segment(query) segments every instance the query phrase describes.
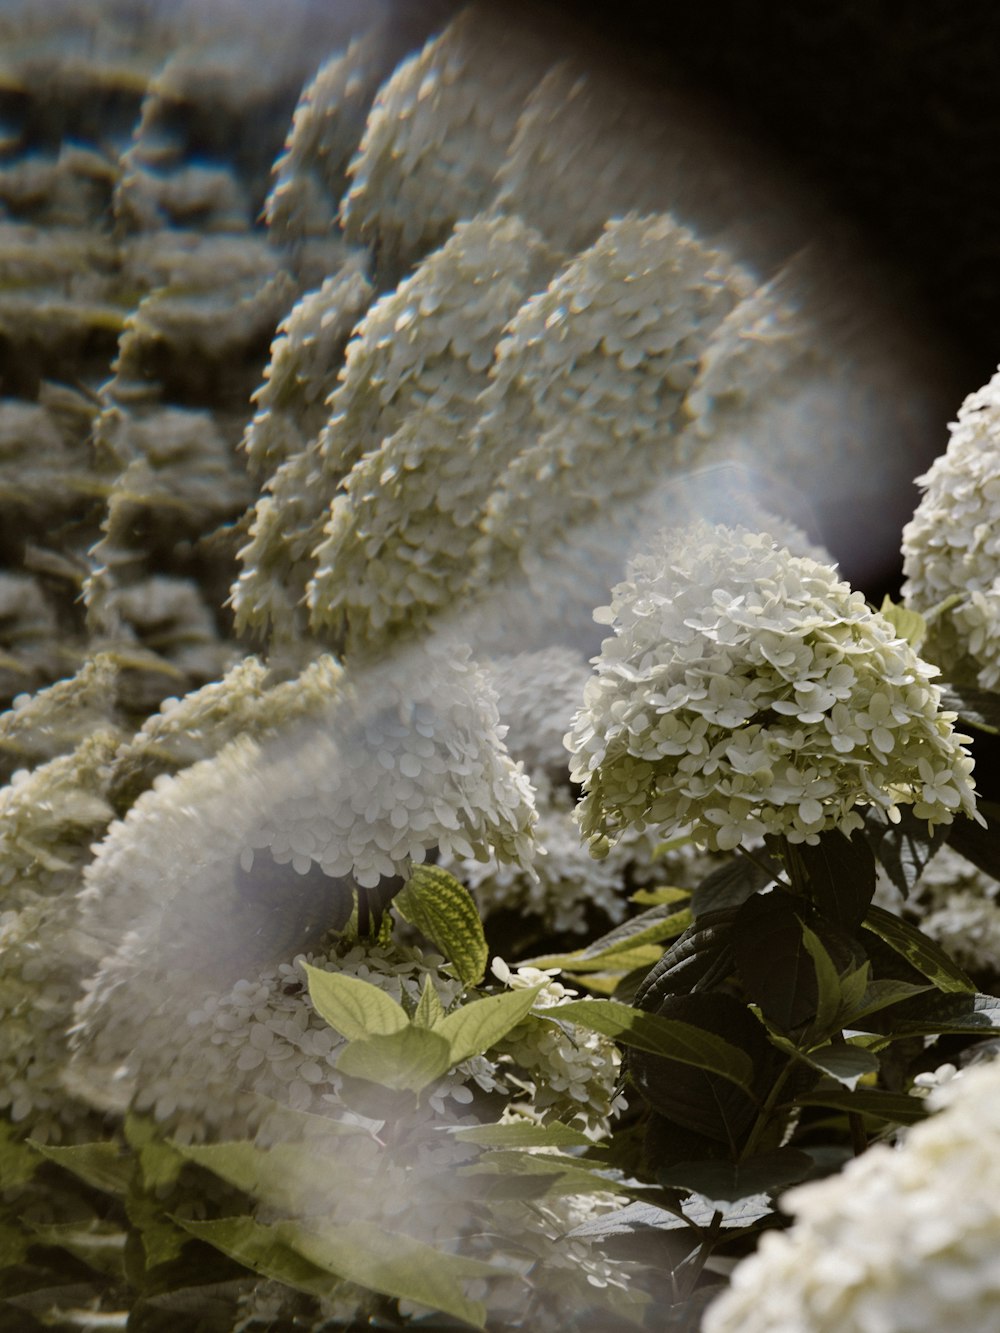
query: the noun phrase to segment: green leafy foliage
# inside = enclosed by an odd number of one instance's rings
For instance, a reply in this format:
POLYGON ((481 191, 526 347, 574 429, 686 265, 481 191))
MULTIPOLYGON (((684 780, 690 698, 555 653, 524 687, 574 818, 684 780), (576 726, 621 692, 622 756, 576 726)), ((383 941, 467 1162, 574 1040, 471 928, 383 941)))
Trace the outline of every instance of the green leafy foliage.
POLYGON ((944 950, 915 927, 882 908, 872 906, 865 919, 864 928, 881 939, 929 980, 939 991, 975 993, 975 984, 944 950))
POLYGON ((877 859, 896 887, 906 897, 933 855, 955 831, 955 826, 938 825, 929 833, 926 823, 916 817, 907 806, 898 811, 898 819, 894 822, 887 821, 881 814, 869 816, 866 821, 866 831, 877 859))
POLYGON ((814 1169, 814 1161, 808 1154, 794 1148, 784 1148, 746 1158, 738 1162, 712 1161, 707 1162, 677 1163, 659 1173, 660 1182, 666 1186, 684 1189, 701 1196, 712 1204, 734 1203, 763 1194, 773 1196, 789 1186, 805 1179, 814 1169))
POLYGON ((468 986, 477 986, 484 978, 489 950, 478 911, 468 891, 454 875, 439 867, 425 864, 415 867, 402 891, 393 899, 396 909, 449 959, 460 979, 468 986))
POLYGON ((305 964, 310 996, 317 1011, 333 1028, 350 1041, 376 1036, 389 1035, 405 1030, 410 1023, 404 1008, 374 985, 355 978, 321 970, 305 964))

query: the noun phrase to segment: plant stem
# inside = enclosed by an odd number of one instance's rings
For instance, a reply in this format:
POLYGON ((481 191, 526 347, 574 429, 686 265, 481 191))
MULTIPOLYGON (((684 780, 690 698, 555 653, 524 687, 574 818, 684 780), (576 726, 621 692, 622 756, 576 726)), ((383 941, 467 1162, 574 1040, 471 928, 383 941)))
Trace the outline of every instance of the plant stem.
POLYGON ((772 1114, 779 1100, 785 1084, 796 1062, 790 1059, 777 1076, 763 1104, 739 1159, 741 1161, 751 1156, 756 1148, 761 1136, 770 1123, 772 1114))

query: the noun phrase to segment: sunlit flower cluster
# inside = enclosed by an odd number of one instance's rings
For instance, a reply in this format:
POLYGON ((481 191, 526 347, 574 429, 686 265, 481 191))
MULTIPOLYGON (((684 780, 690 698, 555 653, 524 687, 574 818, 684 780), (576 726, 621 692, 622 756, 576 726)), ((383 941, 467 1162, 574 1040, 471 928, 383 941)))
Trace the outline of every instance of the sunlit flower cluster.
POLYGON ((932 1103, 945 1109, 910 1131, 899 1149, 876 1145, 834 1177, 794 1189, 784 1196, 783 1205, 797 1219, 789 1232, 765 1232, 757 1253, 736 1268, 731 1288, 710 1308, 703 1325, 706 1333, 876 1333, 937 1333, 944 1328, 973 1333, 1000 1328, 1000 1152, 1000 1062, 965 1070, 931 1094, 932 1103))
POLYGON ((995 690, 1000 679, 1000 432, 1000 373, 963 402, 946 451, 917 482, 925 492, 911 522, 903 529, 904 596, 909 607, 929 613, 950 597, 958 598, 957 604, 932 625, 931 645, 938 661, 946 662, 953 676, 963 657, 971 658, 971 672, 982 688, 995 690))
POLYGON ((574 755, 572 777, 587 788, 581 811, 582 828, 596 850, 627 827, 655 826, 670 834, 690 830, 711 850, 736 848, 744 839, 770 833, 813 843, 824 829, 861 827, 860 805, 875 804, 892 814, 904 803, 930 825, 949 823, 957 813, 974 814, 972 762, 953 729, 954 715, 939 711, 939 690, 931 682, 937 670, 920 660, 910 646, 827 566, 791 555, 767 535, 698 524, 632 563, 629 580, 615 588, 611 605, 594 614, 616 630, 605 642, 568 743, 574 755))

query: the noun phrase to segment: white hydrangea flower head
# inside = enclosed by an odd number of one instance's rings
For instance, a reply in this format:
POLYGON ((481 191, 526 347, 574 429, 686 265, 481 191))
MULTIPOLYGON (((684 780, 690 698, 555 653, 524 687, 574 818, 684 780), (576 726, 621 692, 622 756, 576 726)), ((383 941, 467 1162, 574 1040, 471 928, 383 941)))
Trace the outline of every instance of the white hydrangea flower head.
POLYGON ((954 672, 973 679, 984 689, 995 690, 1000 682, 1000 370, 986 385, 965 400, 951 429, 948 448, 917 481, 924 493, 913 517, 903 530, 904 581, 903 594, 907 607, 928 613, 949 597, 960 596, 963 600, 933 623, 927 649, 954 672))
POLYGON ((940 690, 931 682, 936 672, 829 567, 781 549, 769 535, 698 524, 678 535, 664 536, 652 554, 638 557, 597 618, 616 630, 604 643, 568 744, 574 757, 571 776, 587 790, 580 811, 582 828, 596 850, 628 826, 658 828, 669 834, 691 831, 711 850, 727 850, 767 833, 813 843, 826 828, 849 831, 862 825, 858 806, 877 805, 891 815, 904 803, 932 827, 975 812, 971 759, 954 730, 955 715, 939 710, 940 690))
POLYGON ((507 728, 505 743, 513 759, 522 761, 532 774, 543 772, 554 778, 566 775, 569 760, 562 740, 573 719, 590 672, 588 664, 580 654, 569 648, 553 646, 534 651, 500 655, 486 661, 484 666, 497 693, 501 721, 507 728))
POLYGON ((485 508, 478 551, 477 580, 487 584, 498 576, 524 546, 555 546, 575 524, 591 523, 616 506, 648 491, 651 480, 670 471, 676 460, 674 442, 681 429, 683 400, 713 330, 753 287, 751 275, 722 253, 709 248, 667 214, 610 220, 595 243, 575 258, 542 294, 529 301, 512 323, 499 350, 496 393, 516 375, 515 395, 530 392, 534 400, 533 426, 507 468, 493 472, 497 482, 485 508))
MULTIPOLYGON (((337 622, 342 616, 337 599, 350 596, 354 577, 360 579, 357 616, 375 618, 382 601, 377 573, 387 520, 400 523, 398 492, 403 491, 418 541, 421 518, 413 508, 427 502, 427 477, 443 485, 433 465, 449 448, 412 428, 394 447, 390 440, 416 408, 422 410, 439 435, 444 432, 453 456, 467 466, 466 449, 457 447, 463 420, 471 418, 503 327, 530 292, 546 281, 557 260, 537 235, 512 218, 478 218, 460 224, 443 246, 425 259, 411 276, 369 308, 348 345, 336 390, 328 400, 325 425, 317 437, 278 468, 256 510, 249 543, 240 554, 243 572, 232 593, 239 625, 265 625, 270 621, 286 633, 296 628, 295 609, 316 569, 315 549, 324 541, 324 525, 330 520, 336 543, 342 532, 370 543, 362 567, 340 586, 336 569, 324 568, 310 601, 314 623, 337 622), (337 498, 339 488, 358 464, 359 477, 347 481, 351 496, 337 498), (401 441, 414 439, 412 460, 401 441), (385 495, 368 497, 373 488, 385 487, 385 495), (431 450, 424 468, 422 451, 431 450), (355 503, 364 511, 355 519, 355 503)), ((406 562, 407 537, 400 538, 399 583, 420 575, 420 562, 406 562)), ((349 560, 345 549, 337 567, 349 560)))
MULTIPOLYGON (((46 761, 71 750, 94 731, 114 729, 117 709, 117 669, 110 655, 96 653, 73 675, 33 694, 25 693, 14 697, 10 710, 0 714, 0 756, 7 756, 20 767, 46 761)), ((0 757, 0 769, 6 770, 4 759, 0 757)))
POLYGON ((494 178, 514 133, 525 98, 543 72, 549 57, 545 49, 520 23, 511 23, 484 4, 472 5, 415 56, 401 63, 380 91, 371 110, 358 155, 348 171, 353 180, 342 204, 343 226, 349 240, 375 246, 381 266, 394 276, 444 239, 458 220, 474 216, 489 204, 495 191, 494 178))
MULTIPOLYGON (((314 550, 317 569, 307 593, 314 628, 350 628, 349 641, 371 649, 381 647, 394 629, 423 623, 432 613, 452 606, 467 581, 470 549, 477 533, 465 497, 469 471, 490 473, 494 461, 481 457, 470 470, 469 432, 476 419, 501 330, 530 294, 545 284, 556 263, 556 255, 515 217, 479 218, 457 225, 451 239, 401 288, 435 285, 438 292, 418 303, 416 290, 393 320, 400 367, 380 366, 387 329, 372 330, 376 352, 362 360, 360 371, 369 375, 367 409, 377 411, 368 432, 373 444, 375 427, 384 438, 356 462, 332 503, 322 542, 314 550), (450 262, 450 281, 434 280, 434 273, 450 262), (412 372, 405 364, 416 356, 412 372)), ((366 406, 357 369, 353 378, 359 392, 342 422, 334 418, 321 444, 327 447, 357 428, 352 414, 366 406)), ((343 399, 340 392, 330 404, 335 411, 343 399)), ((349 347, 346 389, 352 374, 349 347)))
POLYGON ((361 256, 350 255, 336 274, 325 279, 320 288, 303 295, 277 329, 263 383, 254 395, 256 412, 246 430, 243 443, 249 470, 257 476, 269 476, 286 460, 299 452, 317 436, 328 418, 327 400, 336 387, 344 350, 351 333, 371 302, 374 290, 366 277, 361 256))
POLYGON ((795 1188, 783 1196, 782 1204, 796 1219, 788 1232, 765 1232, 757 1253, 736 1266, 731 1287, 709 1309, 702 1324, 706 1333, 785 1333, 935 1333, 944 1328, 973 1333, 1000 1328, 1000 1269, 997 1258, 1000 1223, 1000 1061, 965 1070, 930 1094, 933 1105, 945 1108, 910 1130, 899 1148, 876 1145, 834 1177, 795 1188))
POLYGON ((540 1012, 556 1016, 559 1006, 577 999, 577 993, 553 979, 558 971, 524 966, 512 970, 502 959, 494 958, 492 968, 495 978, 513 990, 543 985, 533 1007, 533 1012, 495 1047, 501 1075, 509 1063, 515 1067, 511 1072, 527 1096, 513 1106, 521 1114, 544 1122, 552 1119, 576 1123, 596 1139, 608 1133, 610 1119, 626 1105, 624 1098, 615 1094, 620 1065, 619 1050, 609 1038, 570 1022, 550 1023, 535 1016, 540 1012))
POLYGON ((325 62, 304 90, 294 113, 284 151, 274 166, 274 183, 263 210, 271 237, 283 244, 291 243, 309 235, 323 235, 336 224, 338 205, 345 183, 347 166, 361 139, 368 110, 385 70, 386 51, 375 29, 350 41, 346 49, 325 62))

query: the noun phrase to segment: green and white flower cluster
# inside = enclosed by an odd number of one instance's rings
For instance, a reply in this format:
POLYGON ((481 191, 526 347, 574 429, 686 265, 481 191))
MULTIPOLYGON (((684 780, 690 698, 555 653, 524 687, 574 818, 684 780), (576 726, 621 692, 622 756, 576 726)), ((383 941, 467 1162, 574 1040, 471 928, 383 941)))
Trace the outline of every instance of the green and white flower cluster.
POLYGON ((904 596, 908 606, 928 613, 950 598, 959 599, 942 625, 934 624, 935 654, 954 673, 957 658, 971 658, 970 673, 983 689, 995 690, 1000 682, 1000 371, 988 383, 966 399, 952 428, 948 448, 916 482, 924 489, 923 499, 903 532, 904 596))
POLYGON ((595 851, 627 828, 651 825, 670 833, 689 831, 712 850, 729 849, 767 833, 814 844, 823 830, 860 828, 860 806, 876 805, 892 816, 904 803, 930 825, 950 823, 957 812, 974 813, 973 763, 953 727, 954 715, 941 711, 932 668, 828 566, 790 554, 767 535, 701 524, 660 543, 659 549, 632 562, 629 579, 614 590, 612 604, 594 614, 616 630, 604 643, 582 709, 566 741, 574 755, 572 777, 586 786, 580 822, 595 851))
POLYGON ((945 1327, 959 1333, 980 1333, 1000 1327, 1000 1162, 1000 1061, 962 1072, 931 1094, 931 1103, 946 1109, 911 1130, 898 1150, 879 1144, 849 1164, 841 1174, 789 1191, 782 1203, 797 1219, 789 1232, 765 1232, 757 1253, 736 1268, 731 1288, 711 1307, 703 1326, 706 1333, 936 1333, 945 1327))

